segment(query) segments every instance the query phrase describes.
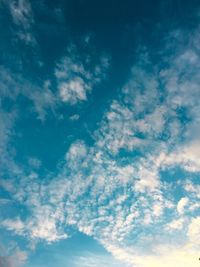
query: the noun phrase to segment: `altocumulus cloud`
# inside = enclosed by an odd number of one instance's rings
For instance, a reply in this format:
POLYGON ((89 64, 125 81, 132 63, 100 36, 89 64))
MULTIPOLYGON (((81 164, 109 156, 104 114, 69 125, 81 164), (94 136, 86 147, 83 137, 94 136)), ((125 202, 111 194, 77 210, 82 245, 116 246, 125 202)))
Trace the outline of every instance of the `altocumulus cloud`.
MULTIPOLYGON (((87 100, 87 94, 92 91, 93 87, 105 78, 109 65, 109 57, 105 55, 100 56, 97 63, 92 64, 91 60, 86 53, 85 58, 80 59, 78 55, 76 47, 73 45, 67 49, 67 55, 63 57, 57 65, 55 69, 55 74, 57 81, 58 89, 58 93, 61 100, 62 101, 73 105, 79 102, 87 100)), ((88 43, 84 44, 88 46, 88 43)))
MULTIPOLYGON (((69 237, 70 226, 95 238, 111 253, 118 259, 132 266, 151 267, 165 267, 172 265, 179 267, 196 267, 200 245, 200 219, 198 215, 199 189, 195 183, 194 174, 198 174, 200 170, 199 152, 200 144, 198 133, 199 129, 200 111, 199 99, 200 93, 199 86, 200 82, 199 73, 200 62, 198 45, 199 33, 197 29, 191 33, 179 30, 170 34, 167 40, 171 45, 166 45, 160 53, 164 55, 164 64, 153 64, 147 52, 139 55, 137 64, 132 67, 130 78, 121 90, 120 96, 115 98, 110 105, 99 124, 99 128, 93 134, 94 144, 90 146, 83 140, 77 140, 71 144, 62 162, 58 167, 58 174, 51 175, 51 179, 41 181, 35 171, 26 176, 21 173, 12 182, 15 186, 6 188, 12 195, 14 200, 25 206, 30 215, 23 219, 19 217, 6 219, 0 223, 2 227, 33 240, 44 240, 50 243, 69 237), (188 173, 187 181, 180 179, 173 183, 162 178, 162 172, 171 170, 177 166, 188 173), (183 192, 183 197, 176 196, 175 190, 183 192)), ((66 103, 73 104, 87 100, 87 94, 108 67, 108 59, 101 59, 94 71, 89 71, 79 59, 72 57, 64 56, 56 65, 55 72, 60 100, 66 103)), ((13 258, 1 258, 3 266, 11 266, 9 262, 13 258)), ((6 125, 3 120, 4 128, 10 129, 10 125, 6 125)), ((92 260, 86 266, 95 266, 92 260)), ((5 141, 10 132, 4 134, 5 141)))

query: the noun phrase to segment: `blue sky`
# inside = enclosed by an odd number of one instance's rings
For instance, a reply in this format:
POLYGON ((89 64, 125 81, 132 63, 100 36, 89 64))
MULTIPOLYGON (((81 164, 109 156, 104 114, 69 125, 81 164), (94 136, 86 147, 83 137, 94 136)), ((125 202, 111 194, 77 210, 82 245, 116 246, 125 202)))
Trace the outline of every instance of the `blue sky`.
POLYGON ((159 0, 90 1, 10 0, 0 0, 0 203, 0 267, 104 267, 166 267, 170 266, 185 267, 195 267, 199 264, 200 234, 200 99, 200 47, 200 6, 199 1, 159 0))

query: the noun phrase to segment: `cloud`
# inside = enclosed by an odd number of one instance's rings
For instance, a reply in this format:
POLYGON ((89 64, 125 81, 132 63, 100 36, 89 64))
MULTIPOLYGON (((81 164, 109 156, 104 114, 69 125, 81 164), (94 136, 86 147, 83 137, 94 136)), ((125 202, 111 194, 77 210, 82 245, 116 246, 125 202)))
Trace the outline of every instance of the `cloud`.
MULTIPOLYGON (((0 96, 1 100, 0 107, 0 129, 1 127, 0 136, 0 160, 1 178, 8 176, 15 176, 23 173, 22 167, 18 165, 15 161, 15 148, 11 144, 14 137, 16 133, 15 127, 16 123, 21 115, 21 110, 19 107, 19 98, 23 96, 30 101, 26 111, 30 113, 29 115, 36 115, 38 119, 44 121, 47 114, 47 110, 51 110, 53 113, 57 103, 56 98, 49 87, 50 87, 49 83, 45 82, 43 86, 40 87, 39 85, 29 82, 27 78, 24 78, 21 74, 12 72, 11 70, 5 67, 0 67, 0 85, 1 89, 0 96), (5 103, 9 102, 10 107, 6 109, 6 104, 5 103)), ((6 183, 9 184, 8 180, 6 183)))
POLYGON ((72 115, 69 119, 72 121, 76 121, 79 120, 80 116, 77 114, 72 115))
POLYGON ((184 247, 179 248, 171 246, 172 247, 159 247, 155 248, 155 252, 156 253, 147 255, 141 254, 137 255, 134 251, 127 248, 123 248, 117 247, 111 245, 107 245, 107 249, 118 259, 132 266, 156 267, 166 267, 172 264, 172 265, 176 264, 176 265, 181 267, 185 267, 189 266, 194 267, 196 266, 199 259, 198 252, 199 251, 191 251, 190 248, 186 246, 184 247))
MULTIPOLYGON (((20 218, 15 220, 6 219, 2 225, 10 230, 34 240, 44 240, 52 242, 69 237, 68 231, 71 227, 95 238, 111 253, 118 259, 132 266, 151 267, 165 267, 170 265, 179 267, 196 266, 199 252, 199 219, 194 204, 199 202, 199 188, 195 183, 195 176, 199 171, 199 135, 194 133, 194 129, 198 129, 199 117, 199 63, 196 44, 189 38, 191 47, 181 47, 177 52, 171 51, 172 56, 167 57, 165 64, 153 64, 147 55, 141 55, 137 63, 133 66, 130 78, 123 87, 120 96, 115 98, 105 113, 99 125, 93 136, 94 143, 90 146, 83 140, 78 140, 71 144, 55 174, 50 174, 45 181, 38 179, 38 174, 33 173, 20 178, 18 182, 12 196, 14 200, 24 204, 29 211, 31 215, 22 222, 20 218), (161 172, 172 169, 176 166, 180 167, 183 171, 187 171, 188 178, 187 183, 181 181, 181 177, 176 181, 162 177, 161 172), (177 200, 177 190, 182 196, 177 200), (194 209, 189 209, 189 205, 193 205, 194 209)), ((101 80, 102 68, 95 68, 94 76, 89 66, 73 55, 63 57, 56 65, 55 74, 57 81, 59 98, 65 103, 75 104, 87 100, 87 95, 94 85, 101 80)), ((49 102, 49 95, 47 89, 47 107, 49 102)), ((32 95, 30 99, 38 99, 32 95)))
POLYGON ((111 255, 98 255, 90 253, 87 253, 86 255, 78 257, 75 258, 73 262, 74 266, 80 266, 80 264, 84 267, 103 267, 107 265, 111 267, 120 267, 122 263, 123 262, 116 261, 118 260, 113 259, 111 255))
POLYGON ((90 58, 86 54, 85 58, 81 59, 76 50, 75 46, 68 47, 67 54, 69 55, 64 56, 57 64, 55 71, 55 75, 57 80, 58 92, 60 99, 64 102, 73 105, 77 104, 79 102, 86 101, 88 93, 92 91, 93 87, 104 79, 109 65, 109 58, 103 55, 99 57, 98 63, 91 62, 90 58))
POLYGON ((198 216, 193 218, 192 218, 191 222, 188 228, 188 234, 187 232, 190 242, 194 245, 192 246, 196 246, 199 245, 200 229, 200 217, 198 216))
MULTIPOLYGON (((0 102, 0 130, 1 128, 0 135, 0 169, 1 175, 0 175, 2 178, 4 174, 7 173, 7 170, 11 170, 13 174, 21 173, 20 172, 20 167, 15 163, 13 159, 14 155, 14 151, 10 145, 10 141, 14 134, 14 125, 16 120, 17 114, 15 113, 17 113, 15 108, 14 107, 12 111, 5 111, 0 102)), ((1 182, 1 186, 3 182, 4 181, 1 182)))
POLYGON ((161 167, 162 168, 166 168, 170 166, 180 166, 187 171, 192 172, 198 172, 200 171, 199 152, 199 140, 196 140, 196 137, 194 140, 192 139, 188 142, 184 143, 169 153, 164 152, 160 153, 160 155, 155 157, 154 159, 157 165, 161 167))
POLYGON ((12 219, 11 221, 11 219, 7 219, 1 222, 1 226, 2 226, 7 229, 11 231, 13 231, 20 235, 22 232, 24 227, 24 223, 18 218, 20 217, 16 218, 16 220, 12 219))
POLYGON ((15 218, 3 220, 0 224, 3 228, 13 232, 18 235, 31 237, 32 240, 44 240, 49 243, 57 241, 61 239, 65 239, 69 236, 65 233, 64 233, 62 228, 63 227, 59 228, 59 221, 62 221, 64 218, 62 212, 59 208, 55 210, 55 207, 51 207, 50 205, 44 205, 39 207, 39 202, 37 203, 32 201, 32 212, 34 216, 25 220, 20 219, 19 217, 15 219, 15 218))
POLYGON ((62 83, 60 86, 60 96, 63 102, 68 102, 75 104, 78 101, 82 101, 87 99, 86 94, 87 86, 82 79, 78 78, 75 78, 75 79, 71 81, 68 83, 62 83))
POLYGON ((75 166, 74 165, 75 164, 85 159, 87 155, 87 147, 83 141, 77 141, 77 142, 72 144, 69 149, 69 150, 66 155, 66 161, 70 163, 69 164, 70 166, 72 162, 73 165, 72 166, 73 170, 75 166))
POLYGON ((40 86, 34 85, 30 85, 29 90, 26 90, 22 93, 33 102, 34 106, 34 110, 38 116, 37 118, 41 120, 42 121, 44 121, 47 115, 47 111, 50 110, 54 113, 55 110, 58 103, 58 101, 51 89, 51 84, 49 81, 45 81, 41 88, 38 87, 40 86), (31 88, 32 86, 32 89, 36 89, 35 90, 31 90, 31 88))
POLYGON ((2 89, 1 94, 2 99, 7 98, 11 100, 11 103, 16 102, 21 95, 25 97, 32 102, 33 107, 30 107, 29 111, 34 111, 37 115, 39 120, 45 120, 46 114, 48 109, 54 111, 57 104, 57 100, 51 89, 51 84, 49 80, 45 81, 40 84, 36 82, 31 82, 21 74, 13 72, 9 69, 1 66, 0 71, 0 76, 1 80, 0 85, 2 89))
POLYGON ((17 248, 15 252, 12 255, 0 256, 0 266, 3 267, 20 267, 24 265, 27 259, 27 255, 26 252, 22 251, 18 248, 17 248))
POLYGON ((38 169, 40 168, 42 163, 41 162, 38 158, 33 157, 29 157, 28 160, 29 165, 33 168, 38 169))
POLYGON ((15 32, 19 39, 23 41, 28 44, 35 45, 36 41, 33 32, 34 18, 32 9, 31 4, 29 0, 18 0, 16 1, 13 0, 9 1, 4 1, 8 7, 10 11, 13 21, 17 28, 16 32, 15 32))
POLYGON ((181 218, 176 220, 174 220, 168 224, 167 223, 166 230, 181 230, 183 227, 184 220, 185 219, 181 218))
POLYGON ((189 199, 186 197, 182 198, 181 198, 177 205, 177 210, 179 214, 183 214, 184 212, 185 207, 188 205, 189 199))
MULTIPOLYGON (((100 127, 94 134, 95 142, 94 146, 89 148, 82 158, 70 157, 71 151, 70 149, 66 164, 60 174, 63 180, 67 173, 68 166, 71 166, 71 179, 69 189, 66 193, 68 201, 66 222, 75 226, 81 231, 96 238, 117 258, 133 266, 166 266, 175 264, 179 266, 195 266, 199 254, 188 237, 187 229, 197 229, 189 224, 195 215, 194 209, 185 214, 186 205, 197 202, 196 195, 192 196, 188 194, 177 202, 170 183, 162 180, 160 176, 160 170, 166 170, 177 165, 191 173, 198 171, 198 142, 189 129, 199 120, 197 112, 199 105, 193 98, 193 94, 200 95, 197 89, 198 79, 197 75, 198 65, 195 54, 188 51, 186 47, 169 59, 165 68, 148 63, 146 56, 142 56, 138 64, 133 67, 130 79, 123 88, 119 99, 114 99, 100 123, 100 127), (185 68, 186 63, 190 64, 191 74, 194 79, 190 79, 191 92, 188 92, 188 79, 185 68), (189 120, 184 124, 185 116, 190 116, 189 120), (181 108, 186 109, 187 114, 181 113, 181 108), (183 79, 179 82, 179 77, 183 75, 183 79), (139 157, 135 156, 134 152, 139 153, 139 157), (159 90, 162 83, 163 91, 159 90), (180 137, 185 138, 183 143, 180 137), (79 169, 75 163, 78 163, 79 169)), ((182 183, 173 185, 183 191, 182 183)), ((189 190, 193 190, 192 185, 189 190)))

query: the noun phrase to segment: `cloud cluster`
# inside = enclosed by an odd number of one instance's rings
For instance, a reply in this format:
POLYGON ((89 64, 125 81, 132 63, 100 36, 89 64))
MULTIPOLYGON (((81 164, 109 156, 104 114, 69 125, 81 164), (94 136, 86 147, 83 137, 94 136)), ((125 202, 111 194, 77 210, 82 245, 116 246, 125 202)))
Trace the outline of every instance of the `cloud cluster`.
MULTIPOLYGON (((31 239, 53 242, 63 238, 67 238, 70 227, 93 237, 103 244, 107 250, 120 260, 133 266, 150 267, 165 267, 171 265, 175 265, 179 267, 196 266, 199 252, 200 220, 198 215, 199 187, 195 179, 195 174, 199 174, 200 169, 199 152, 199 128, 200 112, 199 98, 200 94, 199 85, 199 72, 200 62, 198 45, 199 36, 198 30, 189 34, 187 45, 178 49, 175 54, 172 46, 169 51, 161 51, 165 57, 164 62, 155 64, 151 62, 146 54, 141 55, 139 61, 133 66, 130 80, 124 85, 120 96, 113 100, 94 134, 94 143, 91 147, 82 140, 78 140, 71 145, 58 169, 58 173, 50 176, 45 181, 39 178, 37 173, 32 173, 25 177, 21 177, 12 193, 14 200, 26 206, 31 215, 23 220, 19 218, 5 219, 1 222, 1 226, 18 234, 23 235, 31 239), (172 170, 176 173, 176 168, 181 168, 188 177, 186 181, 180 177, 175 180, 166 178, 162 173, 172 170)), ((72 104, 86 100, 87 94, 98 80, 102 69, 106 69, 104 60, 93 74, 82 64, 72 57, 64 57, 57 65, 55 70, 60 98, 64 102, 72 104)), ((179 47, 180 40, 185 38, 185 31, 171 34, 169 41, 179 47)))
POLYGON ((73 105, 79 102, 87 100, 87 95, 97 83, 104 79, 109 65, 109 58, 103 55, 99 57, 98 63, 94 64, 88 56, 87 54, 85 58, 80 58, 77 54, 76 47, 72 46, 68 48, 67 55, 63 57, 57 65, 55 69, 55 74, 57 81, 59 94, 61 101, 72 104, 73 105))

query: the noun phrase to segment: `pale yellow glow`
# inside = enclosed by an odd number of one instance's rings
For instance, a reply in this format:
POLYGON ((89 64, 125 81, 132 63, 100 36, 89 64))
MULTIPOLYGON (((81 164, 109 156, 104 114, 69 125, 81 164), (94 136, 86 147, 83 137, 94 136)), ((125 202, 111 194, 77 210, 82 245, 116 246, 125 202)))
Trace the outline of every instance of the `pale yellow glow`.
POLYGON ((199 253, 195 252, 175 251, 170 251, 166 254, 168 255, 153 256, 149 256, 142 258, 138 258, 134 260, 135 262, 135 266, 142 267, 170 267, 168 266, 175 267, 196 267, 200 264, 199 261, 199 253))
POLYGON ((136 267, 195 267, 200 266, 200 260, 199 262, 200 254, 200 250, 196 248, 193 247, 193 244, 189 243, 187 244, 181 248, 177 249, 173 247, 169 248, 170 247, 162 248, 163 249, 158 248, 158 253, 157 253, 150 255, 143 255, 135 254, 129 250, 123 249, 116 247, 110 246, 110 244, 107 248, 113 255, 115 257, 131 266, 136 267))

